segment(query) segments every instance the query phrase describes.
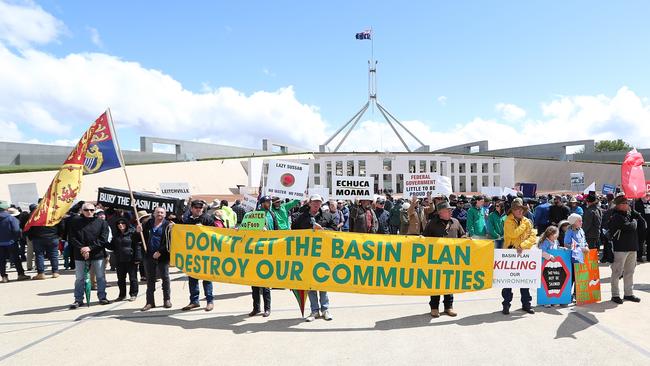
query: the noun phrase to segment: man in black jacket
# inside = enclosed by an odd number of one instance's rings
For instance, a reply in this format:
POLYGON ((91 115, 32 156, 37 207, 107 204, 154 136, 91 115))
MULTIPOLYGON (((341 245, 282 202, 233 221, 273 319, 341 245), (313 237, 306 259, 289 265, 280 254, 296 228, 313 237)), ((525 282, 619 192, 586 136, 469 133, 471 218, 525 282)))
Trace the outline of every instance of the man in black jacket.
MULTIPOLYGON (((193 200, 190 205, 190 212, 183 216, 183 224, 194 225, 214 226, 214 220, 203 210, 207 205, 203 200, 193 200)), ((190 303, 181 309, 187 311, 200 307, 199 300, 200 291, 199 288, 199 280, 188 276, 189 289, 190 293, 190 303)), ((214 309, 213 300, 213 285, 211 281, 203 280, 203 288, 207 303, 205 311, 210 311, 214 309)))
POLYGON ((82 207, 82 215, 76 218, 71 222, 70 235, 69 239, 73 249, 75 261, 75 280, 74 295, 75 301, 69 308, 75 309, 83 305, 84 290, 85 284, 85 276, 84 271, 86 264, 90 264, 90 270, 94 271, 97 279, 97 293, 100 305, 105 305, 110 303, 106 297, 106 282, 103 270, 104 253, 104 249, 108 241, 109 229, 106 221, 94 217, 95 206, 91 203, 85 203, 82 207))
POLYGON ((567 219, 570 214, 570 209, 562 202, 562 198, 558 195, 556 195, 553 201, 553 205, 549 209, 549 220, 550 224, 556 226, 562 221, 567 219))
POLYGON ((41 280, 45 279, 45 256, 47 255, 51 265, 52 274, 52 278, 58 278, 59 276, 58 270, 59 254, 58 248, 60 236, 63 236, 63 220, 59 224, 52 226, 31 226, 27 233, 28 237, 32 242, 36 259, 36 263, 37 275, 32 278, 34 280, 41 280))
POLYGON ((589 194, 586 198, 587 205, 583 215, 583 229, 585 234, 585 238, 590 249, 600 249, 600 238, 602 219, 602 212, 595 194, 589 194))
MULTIPOLYGON (((452 213, 454 209, 446 200, 437 204, 436 211, 431 220, 429 220, 422 235, 428 237, 453 238, 460 238, 466 236, 465 230, 457 219, 452 217, 452 213)), ((444 313, 452 317, 458 316, 453 309, 453 294, 444 295, 444 304, 444 313)), ((430 296, 430 302, 431 316, 437 319, 440 315, 439 310, 440 296, 430 296)))
POLYGON ((128 273, 130 283, 129 292, 130 297, 128 301, 135 301, 138 293, 137 268, 142 259, 140 242, 141 240, 135 230, 129 226, 128 220, 124 217, 120 217, 115 222, 115 229, 112 240, 107 247, 113 251, 117 273, 119 294, 115 301, 121 301, 125 299, 126 295, 126 277, 128 273))
POLYGON ((622 304, 624 300, 635 302, 640 302, 640 298, 633 295, 633 276, 636 264, 636 256, 638 248, 637 220, 642 218, 634 211, 630 212, 629 202, 623 194, 619 194, 614 200, 615 206, 608 224, 609 230, 613 239, 614 261, 611 266, 612 270, 611 279, 611 283, 612 301, 618 304, 622 304), (621 275, 623 275, 624 287, 624 295, 622 300, 620 296, 619 284, 621 275))
POLYGON ((647 248, 648 238, 650 238, 650 225, 647 224, 650 223, 650 192, 647 192, 645 197, 635 200, 635 211, 641 214, 646 222, 646 227, 645 233, 639 233, 644 235, 639 238, 640 242, 639 249, 637 253, 637 262, 643 262, 643 256, 646 256, 646 260, 650 260, 647 256, 648 251, 647 248))
POLYGON ((155 307, 154 295, 156 283, 156 276, 161 277, 164 304, 163 308, 171 308, 170 293, 169 262, 170 264, 169 244, 167 241, 167 234, 170 226, 174 224, 165 219, 166 211, 163 207, 156 207, 154 211, 153 218, 146 221, 144 225, 138 225, 136 232, 142 232, 144 237, 145 242, 143 246, 145 250, 145 255, 143 256, 147 278, 146 304, 140 311, 147 311, 155 307))
POLYGON ((383 196, 376 199, 375 208, 374 212, 377 219, 378 227, 376 234, 390 234, 390 226, 389 222, 390 214, 385 208, 386 200, 383 196))

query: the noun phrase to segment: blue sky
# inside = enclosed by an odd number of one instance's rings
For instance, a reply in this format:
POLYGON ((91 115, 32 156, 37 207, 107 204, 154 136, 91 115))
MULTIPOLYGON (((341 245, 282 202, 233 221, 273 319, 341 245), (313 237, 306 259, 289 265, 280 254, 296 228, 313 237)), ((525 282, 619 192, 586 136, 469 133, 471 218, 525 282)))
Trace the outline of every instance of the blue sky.
MULTIPOLYGON (((259 91, 273 92, 292 85, 295 100, 302 105, 313 106, 320 119, 317 130, 321 136, 310 141, 321 141, 362 106, 367 97, 367 60, 370 55, 370 42, 354 40, 354 34, 372 25, 375 32, 374 51, 379 62, 378 85, 380 102, 402 120, 413 121, 416 132, 437 140, 437 130, 457 137, 459 143, 477 136, 457 136, 469 123, 494 122, 527 143, 535 139, 534 126, 545 123, 561 127, 572 120, 555 121, 563 112, 541 108, 571 102, 574 114, 598 115, 598 109, 584 111, 594 102, 610 108, 606 121, 592 131, 593 138, 623 136, 627 133, 616 129, 616 122, 632 113, 631 126, 640 127, 649 115, 646 96, 650 95, 648 75, 650 28, 647 24, 650 2, 538 1, 466 1, 450 2, 416 1, 407 3, 358 1, 300 2, 295 1, 261 2, 152 2, 114 1, 108 2, 40 1, 35 4, 10 2, 21 6, 41 8, 65 25, 50 41, 30 46, 59 60, 71 55, 93 53, 109 55, 122 62, 136 62, 144 70, 157 70, 182 84, 182 88, 197 95, 227 86, 248 96, 259 91), (642 105, 627 112, 616 106, 617 95, 624 86, 642 105), (505 118, 498 103, 516 106, 526 114, 505 118), (524 123, 532 133, 522 131, 524 123)), ((173 130, 150 131, 152 124, 139 124, 143 117, 124 113, 123 139, 126 146, 136 148, 139 134, 173 137, 173 130)), ((22 128, 22 140, 51 141, 37 128, 22 128)), ((73 122, 63 139, 74 139, 84 128, 81 120, 73 122)), ((222 142, 218 137, 198 131, 194 136, 185 129, 183 137, 222 142)), ((251 136, 242 144, 258 146, 259 136, 251 136)), ((86 115, 60 116, 61 124, 86 115)), ((569 132, 558 131, 561 137, 547 136, 552 140, 565 140, 569 132)), ((300 135, 288 138, 293 144, 309 138, 300 135)), ((20 124, 16 117, 7 113, 3 119, 20 124)), ((588 119, 575 121, 580 126, 591 126, 588 119)), ((10 51, 19 56, 21 51, 9 45, 10 51)), ((379 120, 377 111, 367 119, 379 120)), ((123 117, 114 111, 116 121, 123 117)), ((109 97, 105 105, 113 105, 109 97)))

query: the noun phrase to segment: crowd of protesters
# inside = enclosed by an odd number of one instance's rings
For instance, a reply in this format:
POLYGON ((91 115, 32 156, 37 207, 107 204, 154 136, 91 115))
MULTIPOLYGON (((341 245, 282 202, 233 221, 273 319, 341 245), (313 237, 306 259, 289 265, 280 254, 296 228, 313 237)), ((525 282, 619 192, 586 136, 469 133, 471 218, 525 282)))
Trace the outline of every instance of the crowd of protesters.
MULTIPOLYGON (((266 230, 311 229, 394 235, 419 235, 430 237, 489 239, 494 241, 495 248, 515 249, 519 252, 538 246, 544 258, 550 258, 549 249, 571 249, 573 261, 582 262, 589 249, 597 249, 601 263, 611 263, 612 301, 619 304, 625 301, 640 302, 633 292, 633 277, 636 264, 647 260, 646 239, 650 230, 647 223, 650 218, 650 192, 643 198, 629 202, 622 194, 597 195, 592 192, 582 195, 551 195, 534 198, 451 195, 429 195, 423 198, 395 199, 389 194, 378 196, 374 200, 344 201, 325 201, 317 193, 304 200, 283 200, 276 197, 260 196, 257 209, 266 212, 266 230), (619 287, 621 277, 625 283, 622 296, 619 287)), ((0 200, 0 274, 2 283, 10 281, 6 271, 7 262, 16 269, 18 281, 46 279, 45 261, 49 261, 51 278, 59 277, 59 256, 63 256, 63 268, 75 270, 74 301, 71 310, 84 305, 85 272, 90 272, 92 284, 101 305, 117 301, 136 301, 139 291, 139 282, 146 282, 146 302, 141 311, 147 311, 157 306, 154 296, 157 280, 162 282, 163 308, 171 308, 169 230, 175 223, 235 228, 243 221, 246 210, 238 199, 231 207, 227 200, 215 200, 210 204, 201 200, 190 200, 188 207, 180 218, 158 206, 151 215, 143 211, 134 214, 85 202, 78 203, 58 225, 50 227, 32 227, 24 234, 22 229, 31 214, 0 200), (115 299, 109 301, 106 291, 106 270, 116 271, 119 293, 115 299), (31 277, 25 273, 35 268, 36 274, 31 277)), ((214 310, 213 283, 189 277, 189 304, 181 309, 186 312, 199 307, 200 286, 206 299, 205 311, 214 310)), ((311 310, 305 321, 319 319, 332 320, 328 293, 324 291, 308 291, 311 310)), ((250 316, 271 314, 271 292, 270 288, 252 287, 253 307, 250 316)), ((502 313, 508 315, 513 297, 512 289, 502 289, 502 313)), ((453 294, 443 295, 443 313, 452 317, 457 315, 453 307, 453 294)), ((521 288, 522 311, 533 314, 529 289, 521 288)), ((429 304, 432 318, 440 317, 440 296, 431 296, 429 304)), ((34 203, 29 211, 37 209, 34 203)))

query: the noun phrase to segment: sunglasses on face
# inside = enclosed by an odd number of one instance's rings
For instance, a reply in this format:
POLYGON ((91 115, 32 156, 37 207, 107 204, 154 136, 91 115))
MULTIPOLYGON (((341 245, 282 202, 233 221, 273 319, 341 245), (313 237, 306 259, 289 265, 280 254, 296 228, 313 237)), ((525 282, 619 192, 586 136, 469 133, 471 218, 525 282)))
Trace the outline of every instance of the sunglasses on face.
POLYGON ((83 209, 84 212, 93 212, 96 210, 94 209, 83 209))

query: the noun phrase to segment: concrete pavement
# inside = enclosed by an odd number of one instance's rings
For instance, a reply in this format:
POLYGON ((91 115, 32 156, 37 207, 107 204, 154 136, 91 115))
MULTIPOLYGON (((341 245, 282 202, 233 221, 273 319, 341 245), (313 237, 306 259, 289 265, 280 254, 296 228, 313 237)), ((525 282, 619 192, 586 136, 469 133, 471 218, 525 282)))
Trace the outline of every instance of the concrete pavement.
MULTIPOLYGON (((272 290, 272 317, 247 317, 252 305, 249 287, 215 283, 215 310, 207 313, 200 308, 187 313, 179 310, 188 303, 187 277, 172 267, 172 309, 157 308, 145 313, 138 311, 144 304, 145 285, 141 283, 138 301, 120 302, 104 306, 98 305, 95 292, 90 307, 71 310, 74 271, 63 271, 61 278, 38 281, 15 282, 15 271, 10 271, 10 283, 0 285, 0 365, 49 365, 56 363, 71 365, 184 365, 188 364, 247 365, 253 364, 274 365, 372 365, 383 364, 398 365, 441 364, 521 365, 530 364, 581 365, 650 364, 650 264, 638 265, 635 277, 635 294, 643 300, 640 304, 626 302, 618 306, 610 301, 609 267, 601 266, 603 302, 587 306, 549 309, 536 306, 537 314, 529 315, 517 310, 520 305, 517 290, 510 316, 501 315, 501 297, 498 289, 456 295, 455 308, 460 316, 432 319, 428 313, 428 298, 330 293, 332 321, 317 320, 309 324, 302 320, 294 296, 287 290, 272 290)), ((108 299, 114 299, 118 292, 115 272, 108 272, 108 299)), ((156 292, 157 305, 162 305, 162 293, 159 288, 156 292)))

